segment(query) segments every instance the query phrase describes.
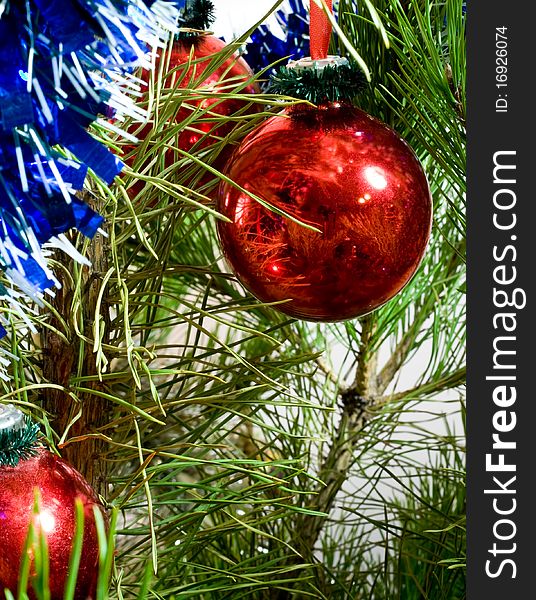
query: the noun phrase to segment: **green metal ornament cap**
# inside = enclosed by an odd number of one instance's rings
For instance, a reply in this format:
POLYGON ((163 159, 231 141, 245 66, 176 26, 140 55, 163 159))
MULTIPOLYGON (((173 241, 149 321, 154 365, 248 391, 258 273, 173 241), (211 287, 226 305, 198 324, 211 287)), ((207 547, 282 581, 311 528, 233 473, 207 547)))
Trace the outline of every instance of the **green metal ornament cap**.
POLYGON ((35 455, 39 446, 38 439, 39 427, 28 418, 17 408, 11 404, 5 405, 0 403, 0 468, 5 467, 13 467, 17 466, 20 460, 24 460, 35 455))
POLYGON ((330 55, 323 59, 313 59, 309 57, 290 62, 271 77, 270 92, 305 100, 317 105, 331 102, 352 101, 365 86, 366 78, 358 65, 351 63, 344 57, 330 55))

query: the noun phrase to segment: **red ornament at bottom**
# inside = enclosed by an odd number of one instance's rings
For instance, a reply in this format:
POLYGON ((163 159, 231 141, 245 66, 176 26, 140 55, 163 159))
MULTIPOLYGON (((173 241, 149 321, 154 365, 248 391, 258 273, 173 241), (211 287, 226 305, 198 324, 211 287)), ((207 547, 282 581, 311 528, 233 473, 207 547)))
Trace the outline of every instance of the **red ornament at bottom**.
POLYGON ((222 180, 218 192, 218 210, 233 222, 218 221, 218 231, 224 254, 240 281, 262 302, 279 302, 277 309, 291 316, 311 321, 340 321, 364 315, 388 301, 406 285, 414 274, 424 254, 431 229, 432 202, 425 174, 413 151, 392 129, 364 112, 347 104, 333 103, 318 107, 295 107, 269 119, 244 139, 227 165, 226 175, 244 189, 301 222, 300 224, 265 207, 238 188, 222 180), (315 227, 320 231, 304 228, 302 222, 315 227))
MULTIPOLYGON (((30 523, 35 519, 34 523, 45 533, 48 545, 50 566, 50 584, 51 600, 63 600, 64 592, 75 529, 75 501, 78 497, 84 505, 84 532, 82 554, 74 600, 86 600, 95 598, 98 572, 99 545, 94 516, 93 507, 100 504, 93 490, 79 472, 67 463, 46 450, 40 449, 36 456, 20 461, 16 467, 0 466, 0 582, 1 598, 5 587, 16 594, 22 555, 30 523), (34 515, 34 489, 39 489, 40 497, 39 515, 34 515)), ((29 583, 28 592, 31 599, 35 598, 29 583)))

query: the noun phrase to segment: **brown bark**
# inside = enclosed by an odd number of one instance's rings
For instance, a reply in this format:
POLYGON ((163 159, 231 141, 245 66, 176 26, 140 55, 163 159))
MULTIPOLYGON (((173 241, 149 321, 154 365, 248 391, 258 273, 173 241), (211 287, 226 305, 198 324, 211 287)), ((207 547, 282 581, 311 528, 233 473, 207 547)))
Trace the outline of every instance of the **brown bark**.
MULTIPOLYGON (((106 241, 99 233, 89 246, 88 257, 91 262, 91 267, 83 267, 83 279, 81 308, 84 326, 83 336, 90 342, 81 340, 72 326, 74 322, 73 292, 68 281, 57 272, 58 278, 63 279, 62 284, 51 304, 62 319, 47 311, 47 322, 61 333, 56 333, 47 328, 42 332, 43 364, 43 377, 44 381, 62 386, 65 390, 46 390, 43 395, 42 403, 49 416, 53 428, 60 436, 70 427, 66 442, 71 438, 77 438, 71 443, 66 443, 61 449, 63 457, 82 473, 98 494, 106 497, 107 487, 107 464, 104 458, 105 444, 95 434, 108 423, 110 409, 108 401, 91 393, 79 394, 75 400, 69 393, 72 375, 78 372, 79 354, 83 351, 81 375, 95 378, 84 383, 84 387, 94 390, 103 390, 103 383, 98 381, 95 357, 92 346, 93 330, 97 300, 103 277, 107 270, 106 241), (68 325, 62 324, 61 319, 68 325)), ((72 270, 73 260, 58 252, 55 258, 68 270, 72 270)), ((100 308, 108 332, 109 310, 105 297, 100 308)))

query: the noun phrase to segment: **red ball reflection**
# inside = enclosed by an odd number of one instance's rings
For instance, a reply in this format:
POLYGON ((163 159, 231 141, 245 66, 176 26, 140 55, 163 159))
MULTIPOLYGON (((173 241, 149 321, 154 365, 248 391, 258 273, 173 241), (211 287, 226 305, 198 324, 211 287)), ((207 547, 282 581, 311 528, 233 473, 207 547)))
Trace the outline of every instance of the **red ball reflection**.
POLYGON ((276 308, 293 317, 316 321, 339 321, 363 315, 384 304, 405 286, 415 272, 424 254, 431 227, 432 203, 427 181, 419 161, 406 143, 389 127, 360 110, 348 105, 331 104, 323 107, 293 109, 271 118, 243 140, 226 169, 226 174, 240 186, 297 219, 318 228, 321 233, 310 230, 266 208, 235 187, 222 181, 218 191, 218 208, 233 223, 218 222, 219 234, 225 256, 242 284, 263 302, 287 301, 276 308))
MULTIPOLYGON (((75 528, 75 499, 80 498, 84 506, 85 520, 82 556, 75 596, 76 600, 94 599, 96 590, 98 565, 98 541, 92 507, 99 504, 97 497, 80 473, 67 463, 45 450, 40 450, 37 456, 22 461, 15 467, 0 467, 0 590, 7 588, 16 593, 22 553, 33 513, 35 487, 40 491, 40 512, 36 523, 46 535, 49 549, 51 600, 59 600, 63 598, 75 528)), ((28 592, 31 599, 35 598, 30 585, 28 592)))

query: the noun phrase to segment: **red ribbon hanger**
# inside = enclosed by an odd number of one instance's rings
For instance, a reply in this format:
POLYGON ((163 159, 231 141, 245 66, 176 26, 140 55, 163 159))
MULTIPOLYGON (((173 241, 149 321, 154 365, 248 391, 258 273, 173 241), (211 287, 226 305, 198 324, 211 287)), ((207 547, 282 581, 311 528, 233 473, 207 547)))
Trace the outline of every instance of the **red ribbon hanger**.
MULTIPOLYGON (((310 0, 310 55, 313 60, 321 60, 327 58, 329 45, 332 33, 332 25, 324 9, 316 4, 315 0, 310 0)), ((333 9, 333 0, 325 0, 325 4, 331 12, 333 9)))

